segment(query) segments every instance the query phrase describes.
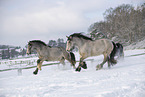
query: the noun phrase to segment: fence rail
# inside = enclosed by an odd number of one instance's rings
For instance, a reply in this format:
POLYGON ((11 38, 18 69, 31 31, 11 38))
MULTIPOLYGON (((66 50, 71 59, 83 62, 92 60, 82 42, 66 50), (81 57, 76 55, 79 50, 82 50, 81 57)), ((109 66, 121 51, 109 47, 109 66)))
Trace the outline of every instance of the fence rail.
MULTIPOLYGON (((27 67, 23 67, 13 68, 0 70, 0 72, 8 71, 13 70, 18 70, 18 72, 23 70, 24 69, 28 69, 35 68, 38 66, 31 66, 27 67)), ((11 65, 19 65, 27 63, 25 64, 29 65, 32 64, 37 61, 36 60, 36 59, 32 60, 19 61, 15 62, 17 61, 13 61, 17 64, 10 64, 11 65)), ((59 62, 57 62, 55 63, 43 64, 42 67, 46 66, 55 65, 59 64, 59 62)), ((126 56, 124 57, 131 57, 136 56, 145 55, 145 53, 140 53, 142 54, 137 54, 126 56)), ((84 61, 94 61, 94 59, 87 59, 84 61)), ((11 63, 11 61, 9 62, 11 63)), ((79 62, 78 60, 77 62, 79 62)), ((1 63, 2 65, 2 62, 1 63)), ((8 63, 8 62, 7 61, 7 63, 8 63)))

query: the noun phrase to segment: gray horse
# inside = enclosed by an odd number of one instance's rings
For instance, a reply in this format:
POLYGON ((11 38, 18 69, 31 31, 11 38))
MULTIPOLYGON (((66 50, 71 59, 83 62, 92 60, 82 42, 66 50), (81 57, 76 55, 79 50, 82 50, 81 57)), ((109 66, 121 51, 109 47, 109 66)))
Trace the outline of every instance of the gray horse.
POLYGON ((32 40, 34 41, 30 41, 28 42, 27 53, 28 55, 32 53, 31 52, 35 50, 37 52, 39 59, 37 61, 37 66, 36 70, 32 73, 37 74, 39 69, 40 71, 41 69, 41 68, 43 61, 60 61, 60 64, 61 62, 64 66, 65 62, 64 64, 65 59, 69 61, 74 68, 75 68, 75 64, 76 62, 74 54, 72 53, 67 52, 64 48, 60 47, 52 47, 47 45, 43 42, 39 40, 32 40))
POLYGON ((88 57, 93 56, 97 56, 102 54, 104 55, 104 59, 102 63, 96 66, 97 70, 101 69, 106 62, 108 62, 108 67, 111 67, 109 66, 117 63, 117 62, 114 58, 116 52, 116 48, 115 43, 107 39, 103 39, 93 40, 90 38, 81 34, 82 33, 75 33, 71 35, 70 35, 67 40, 67 46, 66 50, 69 51, 71 51, 75 46, 79 49, 80 59, 79 65, 76 70, 76 71, 80 71, 81 69, 81 67, 85 69, 87 69, 86 63, 82 61, 88 57))

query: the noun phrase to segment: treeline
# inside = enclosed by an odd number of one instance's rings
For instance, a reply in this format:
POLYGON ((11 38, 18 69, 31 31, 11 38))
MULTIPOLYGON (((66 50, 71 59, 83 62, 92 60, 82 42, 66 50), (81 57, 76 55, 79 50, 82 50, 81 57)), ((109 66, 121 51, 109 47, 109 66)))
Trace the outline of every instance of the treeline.
POLYGON ((66 48, 66 42, 64 42, 64 40, 60 38, 56 41, 57 40, 49 40, 48 45, 54 47, 61 47, 66 48))
POLYGON ((20 46, 16 46, 4 45, 0 45, 0 49, 6 49, 11 48, 20 49, 21 47, 20 46))
POLYGON ((16 46, 4 45, 0 45, 0 59, 9 59, 17 57, 21 55, 22 56, 26 55, 26 49, 19 47, 21 46, 16 46))
POLYGON ((111 8, 106 10, 104 14, 104 21, 97 22, 91 25, 88 30, 89 31, 92 38, 96 39, 100 37, 105 37, 111 39, 112 39, 116 42, 119 42, 123 44, 124 45, 128 45, 135 42, 140 41, 145 38, 145 3, 141 5, 136 7, 136 8, 131 5, 127 4, 124 4, 119 6, 115 8, 111 8))

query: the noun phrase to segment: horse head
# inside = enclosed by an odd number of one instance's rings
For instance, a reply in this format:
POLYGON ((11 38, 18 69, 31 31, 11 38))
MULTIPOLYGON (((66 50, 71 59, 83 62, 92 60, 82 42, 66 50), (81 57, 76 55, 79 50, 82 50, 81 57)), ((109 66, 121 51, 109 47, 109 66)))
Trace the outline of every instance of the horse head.
POLYGON ((28 55, 32 53, 31 52, 35 50, 36 48, 35 44, 31 41, 29 41, 28 44, 27 48, 27 52, 26 52, 28 55))
POLYGON ((27 53, 28 55, 31 54, 32 51, 39 51, 37 53, 45 46, 47 46, 43 41, 39 40, 31 40, 33 41, 29 41, 28 44, 27 49, 27 53))
POLYGON ((29 42, 28 41, 27 52, 26 52, 28 55, 31 54, 31 52, 32 44, 29 42))
POLYGON ((65 36, 69 39, 67 39, 67 44, 66 51, 72 51, 75 47, 74 43, 73 42, 73 37, 71 36, 67 37, 69 36, 65 36))

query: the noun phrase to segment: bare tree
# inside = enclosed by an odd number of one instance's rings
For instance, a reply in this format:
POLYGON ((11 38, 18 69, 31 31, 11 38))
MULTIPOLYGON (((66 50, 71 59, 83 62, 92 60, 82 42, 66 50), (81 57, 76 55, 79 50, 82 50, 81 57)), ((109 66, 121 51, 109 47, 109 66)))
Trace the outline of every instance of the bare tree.
POLYGON ((99 32, 104 33, 104 34, 107 38, 112 39, 113 37, 117 37, 117 41, 118 41, 125 44, 129 44, 134 42, 139 41, 144 38, 145 34, 145 3, 135 8, 132 5, 126 4, 121 5, 113 9, 114 8, 107 9, 104 14, 104 21, 93 23, 89 28, 90 35, 92 35, 92 37, 96 38, 97 35, 95 34, 99 32), (97 32, 94 32, 95 31, 97 32))

